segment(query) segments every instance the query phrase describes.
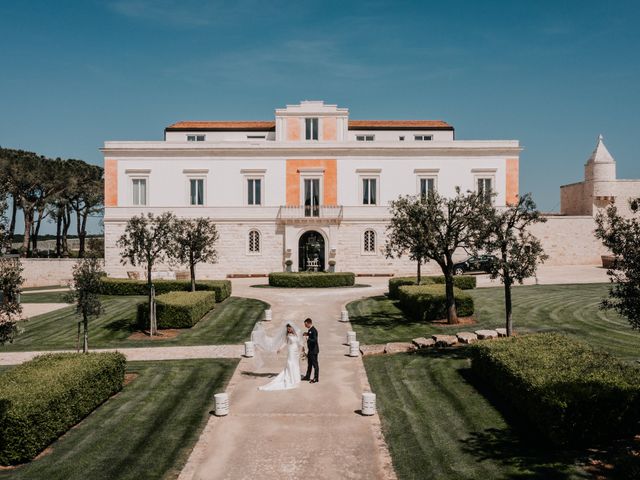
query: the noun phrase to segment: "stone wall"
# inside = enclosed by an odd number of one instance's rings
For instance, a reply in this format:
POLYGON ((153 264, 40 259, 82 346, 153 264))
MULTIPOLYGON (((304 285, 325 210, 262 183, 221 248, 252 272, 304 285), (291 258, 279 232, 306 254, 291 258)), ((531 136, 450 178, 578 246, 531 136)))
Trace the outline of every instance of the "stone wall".
POLYGON ((76 259, 21 259, 21 263, 23 267, 23 277, 25 280, 23 288, 58 285, 66 285, 72 278, 72 270, 78 260, 76 259))
POLYGON ((583 182, 560 186, 561 204, 561 214, 566 215, 590 215, 592 212, 592 208, 591 204, 592 200, 592 196, 587 196, 584 182, 583 182))
POLYGON ((549 265, 592 265, 601 264, 601 255, 607 254, 607 250, 602 245, 600 241, 594 236, 595 222, 594 217, 590 216, 546 216, 548 222, 534 225, 530 231, 541 240, 543 247, 549 258, 545 263, 549 265))

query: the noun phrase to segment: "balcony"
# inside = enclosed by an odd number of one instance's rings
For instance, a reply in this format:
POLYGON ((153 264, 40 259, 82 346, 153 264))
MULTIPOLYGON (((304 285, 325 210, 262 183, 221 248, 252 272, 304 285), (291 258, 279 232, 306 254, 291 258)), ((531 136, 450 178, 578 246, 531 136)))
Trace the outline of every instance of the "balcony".
POLYGON ((315 224, 319 223, 330 224, 338 224, 342 221, 343 213, 343 209, 342 205, 330 205, 306 206, 303 205, 299 206, 281 206, 278 212, 277 219, 278 223, 293 224, 291 223, 304 224, 315 224))

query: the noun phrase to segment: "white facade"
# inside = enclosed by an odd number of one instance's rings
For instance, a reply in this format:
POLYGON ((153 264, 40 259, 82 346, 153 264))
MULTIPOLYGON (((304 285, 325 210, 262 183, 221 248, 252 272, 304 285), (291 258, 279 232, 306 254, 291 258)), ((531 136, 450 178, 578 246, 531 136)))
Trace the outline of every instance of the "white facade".
POLYGON ((518 194, 518 162, 520 149, 518 141, 455 141, 453 127, 441 121, 351 121, 347 109, 316 102, 304 102, 275 111, 275 121, 257 122, 180 122, 167 128, 164 142, 105 142, 105 203, 106 269, 110 275, 123 276, 133 268, 122 265, 115 243, 129 218, 138 213, 172 211, 180 217, 209 217, 215 220, 220 232, 218 264, 198 267, 201 277, 222 277, 235 274, 262 274, 285 269, 287 260, 292 261, 291 269, 315 268, 314 259, 321 250, 320 268, 334 261, 336 270, 383 274, 412 272, 415 266, 407 260, 388 260, 382 254, 388 213, 387 204, 401 195, 420 193, 421 180, 445 196, 454 195, 456 187, 473 191, 482 180, 496 193, 495 204, 504 205, 515 200, 518 194))

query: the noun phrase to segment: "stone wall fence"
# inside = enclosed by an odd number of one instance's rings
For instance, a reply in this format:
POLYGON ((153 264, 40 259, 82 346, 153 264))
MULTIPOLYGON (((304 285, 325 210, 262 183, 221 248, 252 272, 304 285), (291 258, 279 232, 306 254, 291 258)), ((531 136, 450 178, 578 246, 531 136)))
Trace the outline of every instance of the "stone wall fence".
POLYGON ((78 261, 78 259, 64 258, 66 259, 26 258, 20 259, 23 268, 24 288, 35 287, 59 285, 65 285, 69 283, 72 278, 72 270, 78 261))

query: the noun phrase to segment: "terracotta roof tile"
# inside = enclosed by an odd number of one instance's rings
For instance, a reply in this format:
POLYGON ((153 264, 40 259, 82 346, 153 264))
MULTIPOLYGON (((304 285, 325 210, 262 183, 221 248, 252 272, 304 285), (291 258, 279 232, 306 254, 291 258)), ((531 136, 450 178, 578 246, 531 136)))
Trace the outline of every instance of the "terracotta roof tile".
MULTIPOLYGON (((275 129, 275 121, 180 121, 169 126, 164 130, 169 131, 244 131, 250 130, 271 131, 275 129)), ((349 120, 348 124, 350 130, 388 130, 401 129, 405 130, 416 129, 440 129, 453 130, 454 127, 443 121, 437 120, 349 120)))
POLYGON ((453 129, 453 126, 441 120, 349 120, 349 129, 425 129, 429 128, 444 129, 453 129))
POLYGON ((275 121, 182 121, 173 124, 167 127, 166 130, 240 130, 271 130, 275 129, 275 121))

